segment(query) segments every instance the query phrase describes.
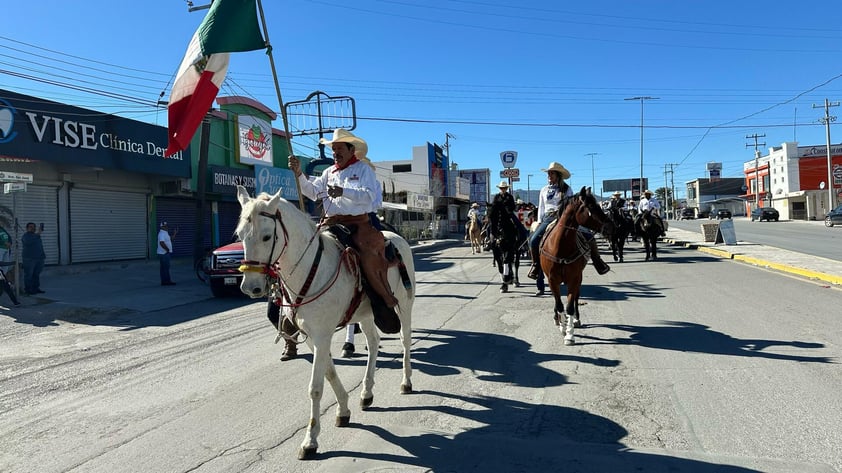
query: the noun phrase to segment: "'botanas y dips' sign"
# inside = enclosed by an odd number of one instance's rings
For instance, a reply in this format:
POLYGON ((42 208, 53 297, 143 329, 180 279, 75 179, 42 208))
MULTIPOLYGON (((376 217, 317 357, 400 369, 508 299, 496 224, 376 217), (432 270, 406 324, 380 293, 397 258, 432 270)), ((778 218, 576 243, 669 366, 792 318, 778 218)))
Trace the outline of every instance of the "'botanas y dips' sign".
POLYGON ((272 130, 269 122, 253 116, 241 115, 237 119, 238 141, 238 148, 239 162, 242 164, 255 164, 273 166, 272 149, 272 130))

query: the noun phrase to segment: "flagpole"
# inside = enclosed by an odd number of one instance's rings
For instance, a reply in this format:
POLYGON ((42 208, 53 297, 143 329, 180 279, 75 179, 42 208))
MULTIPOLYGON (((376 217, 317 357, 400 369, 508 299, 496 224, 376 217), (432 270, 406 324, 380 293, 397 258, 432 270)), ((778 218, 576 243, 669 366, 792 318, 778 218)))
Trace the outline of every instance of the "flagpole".
MULTIPOLYGON (((291 141, 287 115, 280 89, 273 55, 271 43, 270 42, 261 0, 256 0, 259 12, 268 55, 277 96, 281 113, 287 146, 290 154, 294 154, 291 141)), ((299 199, 298 199, 300 210, 306 213, 304 205, 304 197, 301 191, 301 186, 296 175, 294 176, 299 199)))

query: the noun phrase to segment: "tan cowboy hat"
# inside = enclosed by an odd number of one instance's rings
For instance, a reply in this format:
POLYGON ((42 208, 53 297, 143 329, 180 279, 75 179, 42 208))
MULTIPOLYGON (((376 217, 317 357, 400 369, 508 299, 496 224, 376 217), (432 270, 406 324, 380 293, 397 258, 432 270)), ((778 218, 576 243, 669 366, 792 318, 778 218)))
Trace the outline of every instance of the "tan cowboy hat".
POLYGON ((510 187, 507 181, 505 180, 503 180, 496 186, 501 189, 505 188, 507 189, 510 187))
POLYGON ((623 194, 619 191, 615 191, 612 195, 613 196, 618 196, 618 197, 622 195, 623 194))
POLYGON ((571 174, 564 166, 557 162, 551 162, 547 168, 542 170, 542 172, 546 172, 553 171, 559 172, 562 178, 562 179, 566 179, 570 178, 571 174))
POLYGON ((644 194, 652 194, 654 193, 650 190, 648 189, 644 191, 644 194))
POLYGON ((475 202, 471 204, 471 207, 474 208, 478 208, 479 206, 479 204, 475 202))

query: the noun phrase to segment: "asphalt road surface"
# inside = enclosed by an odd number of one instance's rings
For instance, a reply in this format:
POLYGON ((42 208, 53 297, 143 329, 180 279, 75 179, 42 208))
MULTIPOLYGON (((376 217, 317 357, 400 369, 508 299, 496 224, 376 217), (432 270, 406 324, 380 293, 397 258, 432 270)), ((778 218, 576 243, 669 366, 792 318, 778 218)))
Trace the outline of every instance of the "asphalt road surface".
MULTIPOLYGON (((418 286, 413 329, 414 394, 400 395, 399 341, 388 336, 381 344, 373 408, 363 413, 357 404, 364 357, 337 360, 339 374, 352 396, 350 427, 335 428, 333 394, 328 391, 322 401, 322 429, 317 460, 299 461, 296 456, 308 418, 310 354, 283 364, 262 304, 241 300, 215 301, 149 314, 128 324, 105 318, 94 323, 18 328, 19 333, 0 335, 4 353, 0 370, 0 472, 213 472, 496 471, 817 472, 842 471, 842 370, 841 290, 676 247, 663 249, 659 262, 644 263, 638 244, 631 244, 625 261, 604 277, 587 267, 581 311, 585 327, 576 332, 577 345, 567 348, 552 322, 550 297, 532 298, 533 286, 502 294, 488 254, 472 256, 467 245, 417 255, 418 286)), ((336 355, 343 341, 338 333, 333 342, 336 355)), ((364 353, 363 338, 357 338, 357 353, 364 353)))

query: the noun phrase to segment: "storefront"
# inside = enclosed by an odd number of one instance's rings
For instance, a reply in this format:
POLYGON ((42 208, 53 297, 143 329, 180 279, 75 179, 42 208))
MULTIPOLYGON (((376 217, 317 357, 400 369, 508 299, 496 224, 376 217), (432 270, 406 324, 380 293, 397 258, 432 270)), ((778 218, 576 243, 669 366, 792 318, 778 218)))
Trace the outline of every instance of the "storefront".
POLYGON ((43 241, 48 264, 64 264, 148 258, 157 232, 157 225, 151 209, 152 197, 163 182, 190 178, 189 149, 170 158, 163 157, 167 141, 166 128, 7 91, 0 89, 0 115, 6 119, 4 129, 0 130, 0 171, 32 176, 32 182, 22 191, 1 195, 0 204, 13 210, 18 221, 44 223, 43 241))

